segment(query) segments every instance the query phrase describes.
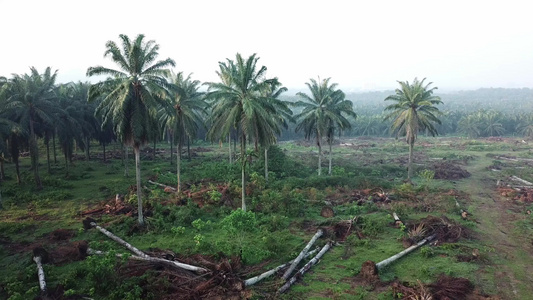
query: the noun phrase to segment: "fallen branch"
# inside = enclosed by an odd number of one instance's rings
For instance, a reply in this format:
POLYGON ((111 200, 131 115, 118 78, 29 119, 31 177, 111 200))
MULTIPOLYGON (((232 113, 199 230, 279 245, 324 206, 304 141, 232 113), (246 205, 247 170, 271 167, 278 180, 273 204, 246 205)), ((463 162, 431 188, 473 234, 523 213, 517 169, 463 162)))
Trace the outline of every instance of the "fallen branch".
POLYGON ((155 185, 162 187, 166 189, 167 189, 167 188, 172 190, 174 191, 178 190, 176 188, 169 186, 159 183, 149 180, 148 181, 149 183, 155 185))
POLYGON ((289 289, 292 284, 299 278, 314 265, 318 262, 319 259, 330 249, 332 245, 329 241, 321 250, 318 254, 305 265, 288 281, 278 290, 278 293, 283 293, 289 289))
POLYGON ((35 248, 33 251, 33 261, 36 263, 37 267, 38 274, 38 278, 40 289, 42 294, 45 294, 47 290, 45 277, 44 270, 42 264, 47 262, 48 258, 48 254, 47 253, 44 249, 39 247, 40 248, 35 248))
POLYGON ((285 280, 287 280, 298 264, 304 257, 316 240, 321 236, 322 236, 323 232, 320 228, 304 248, 292 263, 283 275, 282 278, 285 280))
MULTIPOLYGON (((127 257, 130 259, 155 263, 162 263, 174 267, 200 273, 205 273, 209 271, 207 269, 182 263, 161 258, 157 258, 148 256, 144 257, 133 255, 127 257)), ((87 254, 92 255, 107 255, 107 252, 100 251, 89 248, 87 250, 87 254)), ((119 257, 123 257, 123 254, 117 253, 116 256, 119 257)))
POLYGON ((390 264, 400 258, 413 251, 423 245, 432 240, 436 237, 436 235, 432 235, 422 240, 415 245, 412 246, 389 258, 382 261, 376 264, 377 269, 381 269, 386 266, 390 264))
POLYGON ((86 218, 83 222, 84 226, 85 229, 89 229, 93 227, 97 229, 102 233, 126 248, 131 251, 138 256, 143 257, 149 257, 149 256, 130 244, 120 238, 104 228, 96 224, 95 220, 94 220, 90 218, 86 218))
MULTIPOLYGON (((276 273, 280 270, 286 267, 290 264, 294 262, 294 260, 292 260, 284 264, 280 265, 275 268, 263 273, 259 275, 248 279, 244 281, 245 286, 251 286, 264 279, 267 278, 276 273)), ((316 249, 311 251, 310 251, 306 254, 304 258, 305 258, 314 254, 317 250, 316 249)))

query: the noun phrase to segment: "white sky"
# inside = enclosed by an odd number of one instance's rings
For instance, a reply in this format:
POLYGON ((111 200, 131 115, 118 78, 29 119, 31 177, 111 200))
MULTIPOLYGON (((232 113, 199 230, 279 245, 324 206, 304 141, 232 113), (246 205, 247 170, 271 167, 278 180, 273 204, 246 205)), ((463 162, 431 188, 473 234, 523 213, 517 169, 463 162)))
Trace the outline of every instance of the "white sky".
POLYGON ((267 0, 257 1, 201 1, 195 0, 175 1, 93 0, 89 1, 29 0, 0 0, 0 40, 0 75, 9 77, 13 73, 26 73, 32 65, 41 71, 48 66, 58 70, 59 82, 86 80, 85 73, 88 67, 99 65, 114 67, 111 61, 103 58, 106 40, 118 41, 118 35, 124 33, 132 38, 139 33, 145 33, 147 40, 155 40, 160 46, 160 58, 173 58, 177 63, 176 71, 193 72, 193 78, 202 81, 217 81, 218 62, 234 58, 237 51, 246 57, 256 52, 260 58, 259 64, 267 66, 269 77, 277 77, 288 88, 301 88, 310 78, 329 77, 345 91, 395 88, 398 80, 411 80, 415 77, 425 77, 441 90, 472 89, 483 87, 533 87, 533 5, 528 1, 475 1, 471 0, 423 1, 398 0, 326 1, 267 0))

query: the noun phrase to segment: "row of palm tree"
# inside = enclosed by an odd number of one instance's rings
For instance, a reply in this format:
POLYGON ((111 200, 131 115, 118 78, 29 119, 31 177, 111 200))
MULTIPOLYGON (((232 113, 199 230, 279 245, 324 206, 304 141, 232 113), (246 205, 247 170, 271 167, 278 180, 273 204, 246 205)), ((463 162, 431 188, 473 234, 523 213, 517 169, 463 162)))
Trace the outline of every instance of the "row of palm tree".
MULTIPOLYGON (((258 64, 259 57, 254 54, 246 59, 237 53, 235 60, 229 59, 219 63, 218 82, 205 83, 208 91, 200 92, 201 83, 182 73, 174 73, 169 69, 176 64, 171 58, 159 60, 159 45, 151 40, 147 42, 142 34, 132 39, 125 35, 119 35, 119 44, 108 40, 104 55, 115 64, 115 68, 97 66, 88 68, 87 76, 106 76, 106 79, 94 84, 81 83, 55 84, 57 73, 48 68, 40 75, 33 67, 30 74, 0 79, 1 90, 0 101, 5 102, 0 111, 0 134, 7 145, 0 144, 3 153, 11 153, 11 160, 18 166, 18 154, 22 148, 29 148, 36 183, 40 189, 42 185, 39 175, 39 158, 37 138, 42 138, 47 150, 48 170, 50 166, 49 140, 52 140, 54 158, 56 162, 55 146, 57 137, 64 155, 67 170, 76 146, 85 150, 86 159, 90 159, 89 142, 95 138, 103 145, 105 158, 105 145, 115 138, 124 145, 133 148, 135 158, 139 225, 143 223, 140 157, 141 146, 165 137, 177 146, 176 167, 178 191, 181 186, 181 155, 184 142, 195 138, 199 130, 207 129, 206 138, 213 142, 239 140, 240 146, 242 209, 246 210, 245 191, 246 168, 253 155, 263 148, 265 157, 265 177, 268 181, 268 148, 277 142, 277 138, 290 122, 296 122, 296 132, 303 132, 307 139, 315 138, 319 151, 318 176, 321 174, 322 140, 329 144, 329 175, 332 170, 332 146, 335 136, 351 128, 356 116, 351 102, 330 78, 313 80, 307 83, 310 93, 297 93, 301 100, 294 103, 280 100, 280 96, 287 90, 276 77, 266 77, 267 68, 258 64), (294 118, 290 106, 298 108, 300 112, 294 118)), ((407 133, 409 145, 414 143, 418 131, 427 130, 436 133, 431 123, 439 121, 432 113, 438 112, 433 106, 440 102, 430 97, 433 89, 416 80, 413 85, 401 82, 403 95, 411 102, 412 93, 423 93, 416 99, 418 107, 405 106, 399 93, 386 99, 398 101, 398 106, 387 108, 395 110, 387 118, 397 118, 392 125, 398 134, 407 133), (402 121, 398 119, 416 116, 420 116, 402 121)), ((230 161, 232 156, 230 143, 230 161)))

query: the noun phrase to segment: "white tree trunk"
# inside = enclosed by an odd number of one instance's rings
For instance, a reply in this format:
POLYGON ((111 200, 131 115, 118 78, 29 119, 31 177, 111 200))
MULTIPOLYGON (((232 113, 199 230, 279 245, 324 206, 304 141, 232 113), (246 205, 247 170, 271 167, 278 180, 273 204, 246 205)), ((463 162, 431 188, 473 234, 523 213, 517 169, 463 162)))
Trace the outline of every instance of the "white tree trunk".
POLYGON ((124 166, 125 170, 124 171, 124 175, 125 177, 129 177, 128 162, 128 147, 126 146, 124 146, 124 166))
POLYGON ((278 293, 282 293, 289 289, 292 284, 299 278, 314 265, 318 262, 318 261, 331 247, 331 242, 328 242, 321 250, 318 254, 305 265, 288 281, 278 290, 278 293))
POLYGON ((413 150, 414 145, 413 144, 415 143, 409 143, 409 150, 408 167, 408 180, 410 181, 413 175, 413 154, 414 148, 413 150))
POLYGON ((529 186, 533 186, 533 183, 530 182, 520 178, 516 176, 510 176, 511 179, 515 181, 520 182, 525 185, 529 186))
POLYGON ((120 238, 109 231, 93 222, 91 222, 90 225, 95 228, 108 237, 126 248, 138 256, 143 257, 148 257, 148 255, 138 249, 120 238))
POLYGON ((246 211, 245 194, 245 164, 243 161, 242 167, 241 182, 242 194, 241 192, 242 202, 242 207, 241 207, 243 211, 246 211))
MULTIPOLYGON (((248 279, 244 281, 245 285, 245 286, 249 286, 253 285, 262 280, 271 276, 276 273, 280 270, 286 267, 290 264, 294 262, 294 260, 292 260, 284 264, 280 265, 275 268, 263 273, 259 275, 248 279)), ((306 258, 309 256, 313 255, 317 250, 316 249, 311 251, 310 251, 306 254, 304 258, 306 258)))
POLYGON ((33 261, 35 262, 37 266, 38 274, 39 285, 42 293, 45 293, 47 288, 46 287, 45 275, 44 272, 40 256, 35 256, 37 257, 33 257, 33 261))
POLYGON ((293 262, 283 275, 282 278, 286 280, 287 280, 300 261, 302 260, 311 247, 320 236, 322 236, 323 232, 320 228, 308 243, 293 262))
MULTIPOLYGON (((154 263, 163 263, 176 268, 183 269, 199 273, 207 273, 208 271, 207 269, 178 262, 164 259, 147 256, 144 257, 140 256, 133 255, 128 257, 130 259, 142 261, 146 261, 154 263)), ((90 255, 105 255, 108 253, 104 252, 95 250, 89 248, 86 252, 90 255)), ((117 257, 122 257, 122 254, 116 254, 117 257)))
POLYGON ((142 193, 141 178, 140 157, 140 150, 139 146, 135 146, 134 149, 135 158, 136 172, 136 177, 138 208, 138 221, 139 225, 143 226, 144 224, 143 212, 142 193))
POLYGON ((382 261, 376 264, 377 269, 381 269, 395 261, 400 258, 406 255, 432 240, 436 237, 436 235, 432 235, 432 236, 426 238, 421 241, 415 245, 412 246, 389 258, 382 261))
POLYGON ((231 138, 231 134, 229 134, 228 137, 229 154, 229 163, 232 164, 232 151, 231 138))

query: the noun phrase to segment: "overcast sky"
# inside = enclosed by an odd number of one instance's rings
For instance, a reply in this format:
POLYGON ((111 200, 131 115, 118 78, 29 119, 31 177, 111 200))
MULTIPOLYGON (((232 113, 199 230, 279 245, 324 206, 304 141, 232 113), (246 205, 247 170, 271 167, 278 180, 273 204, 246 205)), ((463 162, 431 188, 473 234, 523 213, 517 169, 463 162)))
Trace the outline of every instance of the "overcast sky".
POLYGON ((530 1, 426 1, 393 0, 389 1, 364 0, 360 1, 296 1, 292 0, 232 1, 143 1, 93 0, 89 1, 29 0, 0 0, 1 16, 0 75, 9 77, 12 73, 25 74, 32 65, 41 71, 48 66, 58 70, 58 82, 86 80, 85 73, 88 67, 99 65, 114 67, 112 61, 103 58, 106 40, 118 41, 118 35, 124 33, 132 38, 140 32, 160 45, 160 59, 171 57, 177 62, 176 71, 193 72, 193 78, 202 81, 217 81, 218 62, 234 56, 238 52, 247 57, 256 52, 260 58, 258 63, 268 68, 267 76, 278 77, 283 84, 291 89, 300 88, 311 78, 330 77, 345 91, 390 89, 397 86, 396 80, 409 80, 426 77, 443 91, 487 87, 533 87, 533 20, 530 1))

